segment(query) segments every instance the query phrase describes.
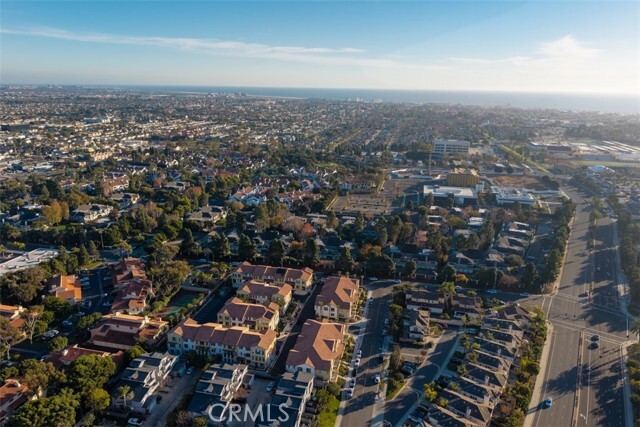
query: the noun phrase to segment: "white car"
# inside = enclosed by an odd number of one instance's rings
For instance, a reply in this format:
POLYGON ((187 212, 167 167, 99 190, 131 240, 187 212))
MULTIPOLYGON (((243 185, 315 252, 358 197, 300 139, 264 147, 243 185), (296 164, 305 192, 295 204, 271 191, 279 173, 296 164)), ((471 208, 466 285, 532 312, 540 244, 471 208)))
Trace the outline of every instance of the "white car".
POLYGON ((486 293, 491 294, 497 294, 497 290, 493 289, 490 289, 486 291, 488 292, 486 293))
POLYGON ((379 374, 377 374, 374 379, 376 384, 379 384, 381 380, 381 378, 379 374))
POLYGON ((358 350, 357 354, 357 358, 361 358, 362 356, 362 350, 358 350))
POLYGON ((354 367, 356 367, 356 368, 360 366, 360 360, 361 362, 360 358, 357 358, 354 363, 354 367))
POLYGON ((369 277, 369 281, 376 281, 379 279, 376 277, 369 277))
POLYGON ((347 392, 347 398, 349 398, 353 397, 353 389, 348 389, 347 392))
POLYGON ((137 418, 131 418, 127 420, 129 426, 142 426, 143 422, 141 419, 137 418))

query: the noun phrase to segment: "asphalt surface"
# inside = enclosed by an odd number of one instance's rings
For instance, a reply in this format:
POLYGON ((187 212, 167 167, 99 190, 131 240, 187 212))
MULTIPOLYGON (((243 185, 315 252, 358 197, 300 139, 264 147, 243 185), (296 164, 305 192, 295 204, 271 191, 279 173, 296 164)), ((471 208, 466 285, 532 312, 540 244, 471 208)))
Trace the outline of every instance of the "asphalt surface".
POLYGON ((384 319, 389 317, 388 307, 391 301, 391 292, 394 285, 393 281, 384 281, 368 286, 373 300, 369 302, 368 319, 360 347, 362 351, 361 364, 357 371, 356 386, 352 397, 346 400, 341 425, 345 426, 366 426, 371 425, 376 399, 384 399, 384 396, 378 397, 379 386, 374 379, 376 374, 382 374, 383 365, 379 358, 385 338, 382 334, 384 327, 384 319))
POLYGON ((550 338, 549 358, 542 374, 544 378, 539 402, 531 402, 535 413, 533 427, 556 426, 601 426, 616 427, 625 425, 623 383, 620 364, 621 344, 627 337, 627 323, 619 308, 616 291, 613 234, 614 223, 608 218, 600 219, 596 232, 596 244, 592 252, 588 248, 588 230, 589 216, 592 206, 584 201, 587 195, 572 188, 564 188, 565 192, 573 199, 577 207, 558 293, 554 296, 538 296, 530 298, 530 302, 541 305, 554 327, 554 334, 550 338), (542 403, 548 396, 553 397, 553 405, 549 408, 543 408, 542 403), (600 335, 599 348, 594 348, 590 338, 594 335, 600 335), (587 297, 593 283, 593 298, 587 297), (577 398, 578 403, 577 410, 574 404, 577 398), (579 355, 582 361, 578 367, 579 355))
POLYGON ((412 408, 423 394, 425 385, 435 380, 440 369, 445 369, 444 363, 457 341, 458 333, 458 328, 452 328, 446 330, 425 362, 412 376, 410 385, 405 386, 399 394, 392 400, 387 402, 385 409, 385 420, 393 425, 397 425, 412 408))

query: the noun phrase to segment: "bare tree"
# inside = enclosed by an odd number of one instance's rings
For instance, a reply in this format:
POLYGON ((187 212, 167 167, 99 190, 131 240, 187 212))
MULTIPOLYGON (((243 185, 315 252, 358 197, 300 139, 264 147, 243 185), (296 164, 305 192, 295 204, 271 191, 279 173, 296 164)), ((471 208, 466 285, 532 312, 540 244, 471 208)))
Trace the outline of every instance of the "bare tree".
POLYGON ((28 336, 31 343, 33 342, 33 336, 35 332, 37 325, 38 320, 44 310, 42 306, 32 306, 28 311, 22 314, 22 318, 24 322, 23 329, 28 336))

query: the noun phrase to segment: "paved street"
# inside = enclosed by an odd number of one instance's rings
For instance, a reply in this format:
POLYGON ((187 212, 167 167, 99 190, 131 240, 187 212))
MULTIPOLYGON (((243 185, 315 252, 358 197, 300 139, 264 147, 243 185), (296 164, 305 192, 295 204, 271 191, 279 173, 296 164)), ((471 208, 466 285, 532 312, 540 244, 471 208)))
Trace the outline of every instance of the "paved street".
POLYGON ((388 402, 385 407, 385 420, 395 426, 400 422, 416 403, 423 392, 425 385, 435 380, 440 369, 445 369, 444 364, 450 353, 457 341, 458 333, 458 328, 452 328, 446 330, 433 351, 429 355, 426 362, 410 377, 410 381, 394 399, 388 402))
POLYGON ((391 300, 391 292, 394 284, 390 281, 384 281, 368 286, 372 293, 373 301, 369 303, 368 314, 369 321, 367 322, 360 348, 362 352, 361 364, 358 370, 355 390, 353 396, 345 402, 341 426, 366 426, 371 425, 371 421, 374 415, 374 406, 379 387, 374 380, 375 375, 382 373, 382 364, 379 357, 384 341, 382 333, 384 327, 384 319, 389 316, 388 307, 391 300))
POLYGON ((566 191, 576 204, 577 208, 565 262, 557 295, 531 297, 530 301, 542 305, 554 327, 554 333, 551 337, 549 358, 545 369, 542 373, 544 379, 539 402, 532 402, 530 411, 536 411, 532 426, 571 426, 575 417, 575 425, 616 427, 625 425, 624 399, 620 366, 621 344, 626 338, 626 318, 620 313, 615 288, 616 269, 614 259, 612 223, 608 217, 599 221, 596 237, 596 246, 591 254, 588 248, 587 239, 590 205, 584 202, 586 195, 569 187, 566 191), (548 395, 555 399, 551 408, 542 408, 542 402, 548 395), (593 348, 590 337, 596 334, 600 336, 599 348, 593 348), (586 296, 593 282, 593 298, 590 302, 586 296), (578 393, 578 407, 574 410, 574 403, 578 393), (578 367, 580 353, 582 367, 578 367), (576 386, 580 377, 580 387, 576 386), (591 366, 587 371, 585 365, 591 366))

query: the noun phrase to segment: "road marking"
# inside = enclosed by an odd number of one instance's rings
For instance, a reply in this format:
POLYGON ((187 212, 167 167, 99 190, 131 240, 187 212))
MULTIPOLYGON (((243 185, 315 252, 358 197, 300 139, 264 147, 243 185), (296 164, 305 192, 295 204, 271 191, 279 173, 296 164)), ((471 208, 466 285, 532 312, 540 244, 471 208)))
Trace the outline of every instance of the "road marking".
MULTIPOLYGON (((548 359, 548 363, 546 367, 546 372, 545 379, 543 385, 543 392, 541 398, 546 394, 549 376, 551 367, 551 363, 550 363, 553 359, 553 355, 555 348, 555 343, 557 335, 557 331, 554 331, 551 346, 551 352, 548 359)), ((542 413, 538 410, 537 417, 535 424, 535 427, 537 427, 542 413)))

